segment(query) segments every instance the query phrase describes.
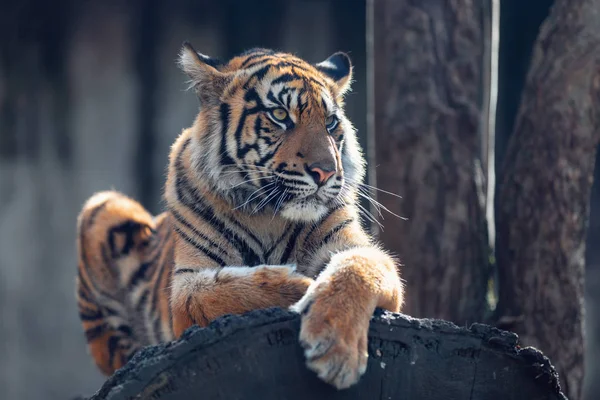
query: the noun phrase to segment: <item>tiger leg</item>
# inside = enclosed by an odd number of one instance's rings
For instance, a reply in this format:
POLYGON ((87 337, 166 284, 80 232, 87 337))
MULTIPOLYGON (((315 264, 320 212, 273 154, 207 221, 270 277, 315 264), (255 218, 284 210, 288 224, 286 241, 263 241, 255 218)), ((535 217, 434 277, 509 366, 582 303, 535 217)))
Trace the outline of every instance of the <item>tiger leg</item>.
POLYGON ((128 314, 127 295, 124 284, 139 267, 149 238, 152 234, 155 225, 151 215, 138 203, 117 192, 100 192, 91 197, 86 203, 78 218, 78 274, 76 282, 77 297, 80 316, 90 352, 101 371, 107 375, 124 365, 133 354, 142 344, 137 340, 128 314))
POLYGON ((340 390, 355 384, 366 370, 368 357, 367 350, 367 337, 370 320, 376 307, 380 307, 393 312, 399 312, 403 301, 403 286, 394 260, 383 251, 374 246, 366 246, 345 250, 335 254, 301 300, 290 308, 302 315, 300 341, 304 349, 308 368, 316 372, 321 379, 332 384, 340 390))
POLYGON ((179 337, 187 328, 195 324, 205 326, 215 319, 226 314, 241 314, 251 310, 272 307, 288 307, 300 299, 304 294, 313 280, 297 273, 294 267, 287 266, 263 265, 255 267, 226 267, 219 269, 195 269, 180 267, 176 269, 174 276, 171 306, 173 317, 173 328, 175 336, 179 337))

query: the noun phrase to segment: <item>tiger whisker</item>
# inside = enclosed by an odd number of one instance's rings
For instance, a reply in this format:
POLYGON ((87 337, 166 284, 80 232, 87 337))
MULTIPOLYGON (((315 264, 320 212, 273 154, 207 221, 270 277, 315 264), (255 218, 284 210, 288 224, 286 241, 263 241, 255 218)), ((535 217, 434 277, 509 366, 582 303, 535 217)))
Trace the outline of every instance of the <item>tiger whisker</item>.
POLYGON ((268 201, 276 195, 280 191, 276 188, 274 189, 272 189, 271 193, 264 198, 254 209, 252 213, 254 214, 255 213, 259 211, 267 204, 268 204, 268 201))
POLYGON ((358 203, 356 205, 364 216, 370 221, 370 222, 375 223, 383 230, 383 225, 378 221, 376 217, 363 206, 358 203))
MULTIPOLYGON (((239 170, 225 171, 221 172, 222 175, 243 174, 264 174, 267 172, 265 171, 255 171, 251 170, 237 169, 239 170)), ((267 175, 270 176, 275 176, 275 174, 271 173, 267 175)))
POLYGON ((365 193, 359 190, 359 195, 368 200, 375 208, 379 210, 379 214, 383 217, 380 210, 381 209, 391 214, 400 219, 404 220, 408 220, 408 218, 400 216, 390 210, 382 204, 365 193))
POLYGON ((287 195, 288 189, 285 189, 283 193, 281 195, 276 204, 276 206, 273 213, 273 216, 271 220, 273 220, 273 219, 281 206, 286 195, 287 195))
POLYGON ((232 189, 247 183, 259 181, 261 180, 271 178, 267 176, 268 177, 262 177, 249 179, 242 182, 234 185, 229 188, 232 189))
POLYGON ((379 203, 370 196, 364 193, 360 192, 360 189, 358 193, 358 194, 369 202, 376 210, 379 216, 383 219, 384 217, 381 211, 381 207, 380 207, 379 203))
POLYGON ((357 186, 364 187, 374 190, 402 199, 402 196, 399 195, 392 192, 387 191, 358 181, 349 178, 345 178, 348 182, 357 186))
POLYGON ((270 186, 274 185, 275 183, 276 182, 272 182, 256 190, 251 194, 250 193, 249 197, 246 202, 232 209, 236 210, 245 206, 262 193, 257 193, 257 192, 270 190, 270 186))
POLYGON ((385 209, 387 212, 387 209, 372 197, 369 195, 359 190, 357 194, 366 200, 374 207, 378 214, 382 219, 384 219, 384 215, 382 213, 382 209, 385 209))
POLYGON ((227 164, 221 165, 219 166, 225 168, 230 167, 234 167, 239 169, 243 167, 260 170, 270 171, 270 168, 267 167, 250 164, 245 163, 241 163, 239 164, 227 164))

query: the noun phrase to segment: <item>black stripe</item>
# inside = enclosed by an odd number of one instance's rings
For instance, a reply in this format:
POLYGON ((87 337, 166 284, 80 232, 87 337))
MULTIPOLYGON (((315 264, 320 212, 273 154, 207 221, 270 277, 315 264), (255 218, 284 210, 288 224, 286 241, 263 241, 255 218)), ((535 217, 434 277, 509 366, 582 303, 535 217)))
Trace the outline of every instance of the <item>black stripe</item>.
POLYGON ((304 228, 304 224, 298 224, 292 233, 285 248, 285 249, 280 261, 280 264, 284 264, 288 261, 291 254, 296 245, 298 236, 303 228, 304 228))
POLYGON ((286 184, 294 183, 298 185, 299 187, 303 186, 305 187, 310 185, 304 181, 303 180, 286 177, 285 180, 286 184))
POLYGON ((353 217, 345 220, 334 228, 320 241, 321 247, 326 244, 331 240, 333 236, 343 229, 345 227, 352 223, 354 221, 353 217))
POLYGON ((148 298, 149 293, 149 289, 145 288, 147 289, 144 289, 141 295, 135 308, 138 313, 141 313, 142 308, 146 305, 148 298))
POLYGON ((318 227, 322 226, 325 221, 332 215, 337 211, 346 206, 344 205, 336 205, 336 206, 330 209, 325 216, 323 216, 321 220, 315 223, 307 233, 304 238, 304 247, 306 247, 310 237, 318 227))
POLYGON ((305 176, 305 174, 301 172, 290 170, 282 170, 284 171, 280 171, 282 175, 295 176, 305 176))
MULTIPOLYGON (((87 221, 85 221, 85 227, 87 228, 91 227, 94 223, 97 216, 99 212, 103 210, 106 206, 110 199, 107 199, 100 204, 98 205, 91 211, 87 221)), ((82 230, 84 229, 83 224, 82 222, 82 230)))
POLYGON ((141 264, 139 266, 135 273, 132 276, 128 284, 127 283, 128 288, 135 286, 142 280, 146 281, 148 279, 148 275, 151 276, 151 272, 149 275, 148 271, 151 271, 151 268, 156 266, 156 262, 160 254, 158 254, 149 261, 141 264))
POLYGON ((114 358, 114 356, 119 344, 120 338, 116 336, 111 336, 108 341, 109 360, 108 362, 111 367, 113 366, 114 358))
POLYGON ((142 227, 142 225, 138 223, 131 221, 127 221, 121 224, 110 228, 107 234, 107 238, 113 258, 117 258, 123 255, 128 255, 134 245, 134 235, 138 233, 142 227), (125 234, 125 243, 122 249, 116 249, 115 244, 115 236, 118 234, 125 234))
MULTIPOLYGON (((255 78, 259 81, 263 79, 271 68, 273 66, 270 64, 268 64, 256 71, 247 78, 243 86, 245 90, 249 88, 249 83, 255 78)), ((263 61, 259 61, 247 67, 248 69, 256 65, 260 65, 263 61)))
POLYGON ((298 91, 297 96, 297 101, 299 113, 300 117, 302 115, 308 106, 308 98, 306 102, 302 102, 302 96, 307 92, 306 85, 303 88, 298 91))
MULTIPOLYGON (((275 68, 279 69, 283 67, 292 67, 305 73, 305 76, 300 77, 300 79, 307 81, 324 89, 328 89, 328 87, 322 82, 317 79, 313 76, 309 76, 312 72, 309 67, 305 66, 293 61, 287 60, 284 61, 280 61, 276 63, 267 64, 262 68, 249 77, 245 83, 243 87, 247 89, 250 82, 252 78, 257 77, 259 81, 260 79, 265 78, 264 77, 270 68, 275 68)), ((271 60, 261 60, 254 63, 248 65, 244 68, 249 69, 253 67, 265 63, 267 63, 271 60)))
MULTIPOLYGON (((227 241, 233 244, 235 248, 239 251, 243 259, 256 264, 248 265, 252 266, 261 264, 261 258, 252 250, 248 244, 240 238, 219 219, 217 217, 211 208, 203 202, 203 200, 191 189, 187 180, 180 169, 177 178, 176 188, 179 201, 187 207, 208 224, 217 232, 223 234, 227 241)), ((229 222, 242 230, 255 240, 261 246, 260 241, 237 221, 233 220, 229 220, 229 222)))
POLYGON ((284 233, 278 239, 265 253, 265 259, 267 263, 269 263, 269 259, 271 255, 287 236, 290 231, 287 228, 284 233))
POLYGON ((269 152, 258 161, 255 165, 260 166, 265 166, 266 162, 270 161, 271 160, 282 145, 284 141, 279 141, 273 150, 269 152))
POLYGON ((295 74, 290 73, 286 73, 281 75, 275 79, 271 82, 271 85, 279 84, 280 83, 287 83, 295 80, 299 80, 303 78, 295 74))
POLYGON ((95 321, 101 319, 105 318, 104 317, 103 313, 99 310, 90 310, 80 306, 80 309, 79 316, 82 321, 95 321))
POLYGON ((225 261, 216 254, 211 251, 205 247, 199 244, 178 227, 175 227, 175 230, 185 241, 204 254, 220 266, 224 266, 226 265, 225 261))
POLYGON ((272 90, 268 90, 270 91, 267 94, 267 99, 273 102, 274 103, 278 104, 282 107, 285 105, 281 102, 280 102, 278 98, 276 98, 272 90))
POLYGON ((259 148, 257 140, 252 144, 243 145, 242 140, 242 136, 247 117, 262 111, 265 111, 266 109, 257 93, 255 89, 249 89, 243 98, 247 102, 255 101, 256 106, 252 108, 244 108, 237 123, 235 134, 237 149, 236 155, 239 159, 243 159, 249 151, 254 150, 259 153, 259 148))
POLYGON ((261 49, 253 49, 241 55, 244 56, 248 55, 247 56, 246 60, 241 64, 241 68, 239 69, 243 69, 252 61, 262 57, 271 56, 275 54, 275 52, 271 50, 261 49))
MULTIPOLYGON (((230 157, 228 152, 227 145, 227 133, 229 128, 230 120, 230 107, 227 103, 222 103, 220 107, 221 133, 221 143, 220 150, 221 154, 220 159, 221 165, 231 165, 235 164, 234 160, 230 157)), ((185 149, 190 143, 191 139, 187 139, 182 146, 182 154, 185 149)))
POLYGON ((89 342, 96 340, 98 338, 108 331, 108 326, 105 322, 103 324, 90 328, 85 331, 86 340, 89 342))
POLYGON ((103 305, 104 306, 101 306, 102 311, 105 316, 113 316, 118 315, 117 311, 107 306, 103 305))
POLYGON ((118 331, 122 333, 128 337, 131 337, 132 335, 132 330, 130 326, 126 325, 119 325, 117 328, 118 331))
POLYGON ((284 87, 279 93, 277 96, 278 99, 281 104, 283 104, 285 103, 288 110, 290 109, 290 102, 291 96, 290 94, 287 98, 287 102, 286 103, 283 96, 289 93, 291 89, 290 87, 284 87))
POLYGON ((185 273, 192 273, 197 272, 199 271, 189 268, 180 268, 175 270, 174 275, 177 275, 185 273))
POLYGON ((215 242, 209 238, 209 237, 202 233, 188 222, 186 221, 184 217, 175 210, 171 210, 171 213, 176 220, 178 222, 185 227, 191 231, 196 235, 208 243, 212 247, 216 249, 222 253, 226 252, 215 242))

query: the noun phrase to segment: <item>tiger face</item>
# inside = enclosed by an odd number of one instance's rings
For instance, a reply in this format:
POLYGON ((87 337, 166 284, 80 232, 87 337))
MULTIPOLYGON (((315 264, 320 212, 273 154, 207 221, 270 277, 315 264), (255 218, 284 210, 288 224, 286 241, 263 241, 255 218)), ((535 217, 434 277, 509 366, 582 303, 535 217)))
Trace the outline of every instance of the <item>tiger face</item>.
POLYGON ((361 181, 364 173, 364 160, 358 145, 354 128, 344 113, 343 95, 349 90, 353 66, 345 53, 336 53, 323 62, 312 65, 292 55, 263 49, 252 50, 223 63, 196 52, 189 44, 185 44, 180 57, 180 65, 190 78, 200 100, 200 111, 194 125, 195 141, 193 167, 200 177, 208 180, 212 188, 231 201, 233 207, 253 213, 269 212, 294 221, 314 221, 320 219, 333 207, 354 201, 356 183, 361 181))

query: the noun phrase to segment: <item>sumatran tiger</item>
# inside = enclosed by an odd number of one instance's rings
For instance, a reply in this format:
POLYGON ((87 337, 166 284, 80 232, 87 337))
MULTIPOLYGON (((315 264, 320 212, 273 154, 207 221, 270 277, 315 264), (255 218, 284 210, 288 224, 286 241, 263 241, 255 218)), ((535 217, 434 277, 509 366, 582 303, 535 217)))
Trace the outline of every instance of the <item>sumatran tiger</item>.
POLYGON ((358 197, 365 164, 353 126, 344 113, 343 95, 349 90, 353 68, 349 57, 339 51, 315 66, 290 54, 257 48, 223 62, 202 55, 185 42, 178 60, 200 100, 200 110, 191 127, 183 130, 172 147, 164 195, 168 211, 154 218, 139 203, 117 192, 98 192, 86 202, 78 218, 78 266, 77 289, 79 311, 91 355, 104 374, 110 374, 125 364, 139 347, 176 339, 191 325, 206 326, 218 317, 268 307, 288 307, 301 314, 300 343, 305 352, 307 366, 323 380, 340 389, 354 385, 367 368, 367 326, 376 307, 398 312, 403 302, 403 287, 395 260, 376 244, 360 225, 358 197))

